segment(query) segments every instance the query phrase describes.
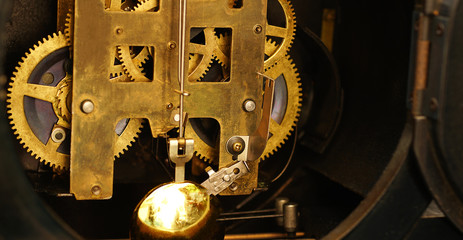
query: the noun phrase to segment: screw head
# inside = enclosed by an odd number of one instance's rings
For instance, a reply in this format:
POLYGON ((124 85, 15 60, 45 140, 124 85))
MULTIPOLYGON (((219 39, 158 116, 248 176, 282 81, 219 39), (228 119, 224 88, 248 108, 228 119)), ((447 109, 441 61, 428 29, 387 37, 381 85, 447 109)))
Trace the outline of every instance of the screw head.
POLYGON ((44 84, 49 85, 53 83, 54 81, 54 77, 52 73, 48 72, 44 74, 43 74, 41 78, 41 80, 44 84))
POLYGON ((243 104, 244 110, 247 112, 252 112, 256 109, 256 105, 255 101, 251 100, 246 100, 243 104))
POLYGON ((65 140, 66 136, 64 129, 58 127, 58 128, 53 129, 51 137, 53 142, 57 143, 61 143, 65 140))
POLYGON ((233 144, 233 150, 236 152, 241 152, 243 149, 243 145, 239 142, 237 142, 233 144))
POLYGON ((98 185, 94 185, 96 186, 93 186, 91 190, 92 194, 97 196, 101 194, 101 187, 98 185))
POLYGON ((263 29, 264 28, 260 25, 258 24, 254 26, 254 31, 257 35, 258 34, 262 33, 263 29))
POLYGON ((240 137, 236 136, 231 138, 227 141, 226 147, 227 151, 234 156, 241 154, 245 149, 246 144, 244 140, 240 137))
POLYGON ((81 105, 81 109, 84 113, 88 114, 94 111, 94 106, 93 102, 89 100, 84 100, 86 101, 83 101, 81 105))
POLYGON ((174 50, 177 46, 176 42, 174 41, 170 41, 168 44, 168 49, 170 50, 174 50))
POLYGON ((170 104, 167 104, 166 109, 171 110, 173 108, 173 104, 172 103, 168 103, 170 104))

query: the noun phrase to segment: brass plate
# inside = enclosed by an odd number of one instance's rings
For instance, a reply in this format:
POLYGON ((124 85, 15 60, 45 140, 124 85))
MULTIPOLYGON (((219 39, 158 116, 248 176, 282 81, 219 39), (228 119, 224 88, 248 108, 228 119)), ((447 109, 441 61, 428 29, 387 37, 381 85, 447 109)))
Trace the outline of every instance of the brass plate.
MULTIPOLYGON (((177 72, 178 62, 178 50, 169 50, 169 42, 178 42, 178 1, 161 0, 159 10, 155 12, 138 12, 106 11, 104 0, 76 0, 75 10, 74 47, 73 118, 71 146, 71 191, 77 199, 107 199, 112 196, 113 174, 113 151, 115 140, 114 128, 119 119, 126 118, 144 118, 148 119, 154 137, 163 134, 174 127, 169 119, 173 111, 166 108, 169 103, 178 104, 179 96, 174 90, 179 89, 177 72), (116 46, 151 46, 155 48, 153 82, 111 83, 108 78, 112 52, 116 46), (85 114, 81 109, 81 104, 88 99, 94 104, 94 111, 85 114)), ((245 1, 241 9, 233 9, 228 6, 228 0, 188 0, 187 28, 198 27, 210 27, 231 28, 233 32, 230 82, 222 83, 186 82, 185 90, 191 94, 185 101, 185 110, 191 118, 215 118, 221 126, 220 149, 220 168, 233 163, 232 156, 224 149, 229 138, 236 135, 248 136, 255 132, 261 119, 261 112, 259 108, 250 114, 242 110, 242 103, 247 99, 254 99, 258 107, 262 105, 263 78, 256 74, 263 71, 265 32, 256 33, 255 29, 256 25, 265 26, 267 4, 266 0, 245 1)), ((248 187, 233 194, 249 194, 256 185, 255 176, 253 181, 247 181, 248 187)), ((254 164, 252 171, 257 172, 257 164, 254 164)), ((187 68, 189 58, 185 58, 187 68)), ((190 31, 186 31, 188 40, 190 31)))

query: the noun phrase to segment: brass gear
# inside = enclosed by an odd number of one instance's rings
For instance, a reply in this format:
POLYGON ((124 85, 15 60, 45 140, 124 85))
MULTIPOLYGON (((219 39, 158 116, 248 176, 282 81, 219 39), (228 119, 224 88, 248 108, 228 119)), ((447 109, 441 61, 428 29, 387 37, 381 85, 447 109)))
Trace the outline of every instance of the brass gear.
MULTIPOLYGON (((214 49, 216 48, 214 36, 214 28, 205 28, 203 31, 205 39, 205 44, 190 43, 188 44, 190 55, 189 54, 188 81, 200 81, 204 77, 212 63, 214 49)), ((137 61, 130 60, 129 55, 128 46, 120 47, 118 52, 123 66, 124 72, 128 74, 133 81, 142 82, 147 82, 151 81, 145 75, 141 66, 137 65, 137 61)), ((142 0, 134 9, 134 11, 151 11, 159 6, 159 0, 142 0)), ((147 49, 146 53, 150 53, 148 47, 144 47, 147 49)))
MULTIPOLYGON (((269 131, 270 135, 267 145, 263 153, 259 159, 264 160, 277 151, 293 132, 299 118, 302 104, 302 91, 299 74, 298 74, 296 66, 290 58, 287 56, 279 60, 272 68, 266 69, 265 74, 266 75, 276 80, 275 89, 275 101, 287 102, 283 109, 276 109, 274 104, 272 111, 272 117, 270 121, 269 131), (277 96, 278 87, 281 90, 286 90, 286 97, 283 95, 277 96), (278 110, 283 110, 285 111, 278 114, 278 110), (283 80, 284 84, 279 83, 280 79, 283 80)), ((193 138, 195 141, 195 154, 207 162, 211 162, 218 157, 218 149, 204 142, 204 140, 192 125, 190 120, 186 129, 188 136, 193 138)))
MULTIPOLYGON (((72 77, 64 69, 69 69, 67 63, 69 45, 64 35, 60 31, 40 42, 23 57, 9 83, 7 105, 10 122, 15 134, 27 151, 59 172, 69 168, 70 160, 66 142, 57 142, 51 139, 52 130, 59 129, 70 134, 70 126, 71 113, 70 109, 72 77), (48 115, 52 118, 45 120, 49 122, 44 125, 40 125, 48 115), (36 107, 38 105, 51 107, 46 108, 36 107), (33 105, 29 104, 32 100, 33 105), (41 134, 36 135, 37 131, 41 134)), ((141 128, 143 120, 137 119, 131 119, 121 123, 125 127, 116 138, 116 143, 114 155, 118 156, 131 145, 141 128)))
POLYGON ((152 81, 148 79, 143 72, 143 65, 149 57, 150 53, 149 52, 148 47, 143 47, 141 51, 135 55, 130 46, 118 46, 116 55, 122 64, 120 65, 124 72, 128 76, 131 81, 142 82, 148 82, 152 81))
MULTIPOLYGON (((265 54, 267 58, 264 63, 265 69, 267 69, 271 67, 281 59, 285 58, 293 43, 296 29, 296 19, 294 10, 290 1, 288 0, 278 0, 279 3, 285 14, 285 28, 267 24, 266 29, 266 35, 267 37, 265 45, 265 54), (272 37, 281 39, 279 43, 273 41, 272 37)), ((213 53, 215 59, 224 67, 228 69, 230 65, 231 35, 226 32, 214 36, 215 38, 217 47, 213 53)))
POLYGON ((266 66, 271 67, 281 59, 283 59, 283 61, 291 47, 294 39, 296 28, 296 20, 295 13, 290 0, 278 0, 278 1, 284 12, 285 16, 285 27, 274 26, 267 23, 266 28, 266 33, 267 39, 265 49, 265 53, 268 57, 265 62, 266 66), (275 50, 268 42, 272 42, 272 37, 276 38, 281 39, 280 43, 275 45, 279 46, 275 50))

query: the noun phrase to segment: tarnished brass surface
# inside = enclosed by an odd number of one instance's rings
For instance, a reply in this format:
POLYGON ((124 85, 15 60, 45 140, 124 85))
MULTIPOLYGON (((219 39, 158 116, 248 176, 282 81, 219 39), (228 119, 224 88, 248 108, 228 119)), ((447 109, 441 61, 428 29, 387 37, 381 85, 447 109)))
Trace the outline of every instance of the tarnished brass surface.
MULTIPOLYGON (((169 44, 178 40, 178 7, 176 1, 161 1, 159 9, 154 12, 129 12, 105 10, 105 0, 77 0, 75 8, 74 43, 74 79, 72 107, 73 111, 73 118, 71 146, 71 192, 79 199, 108 199, 112 194, 113 165, 112 152, 115 143, 114 128, 118 120, 125 118, 147 118, 155 137, 173 128, 170 117, 173 111, 166 108, 168 104, 178 102, 177 62, 178 52, 169 48, 169 44), (151 82, 113 83, 108 80, 111 57, 116 46, 139 46, 154 47, 154 74, 151 82), (81 103, 88 100, 93 101, 94 111, 85 114, 81 109, 81 103)), ((246 1, 241 10, 228 7, 229 0, 188 0, 187 27, 211 27, 230 28, 235 32, 232 36, 230 81, 223 83, 187 81, 184 89, 191 94, 185 101, 185 110, 191 118, 215 118, 221 126, 219 167, 227 166, 234 161, 225 148, 228 138, 237 135, 249 136, 255 132, 261 119, 261 108, 251 113, 243 111, 242 104, 247 99, 253 99, 258 107, 262 105, 262 78, 256 72, 263 72, 265 29, 256 32, 256 27, 266 26, 266 13, 267 5, 265 0, 246 1)), ((249 194, 256 185, 256 180, 246 182, 246 187, 240 187, 234 194, 249 194)), ((257 165, 249 167, 257 173, 257 165)))
MULTIPOLYGON (((275 30, 266 33, 267 37, 265 48, 265 53, 268 57, 264 62, 265 74, 275 79, 282 75, 285 81, 287 94, 287 102, 278 104, 286 104, 286 112, 281 114, 284 116, 282 122, 277 122, 271 118, 270 129, 271 137, 268 142, 264 152, 260 157, 261 161, 268 157, 278 150, 287 139, 298 120, 301 104, 302 91, 299 77, 296 67, 286 55, 291 46, 293 40, 296 22, 294 11, 289 0, 278 0, 285 18, 286 26, 285 28, 269 25, 266 28, 275 30), (276 37, 272 33, 277 31, 274 29, 279 29, 280 34, 277 38, 281 38, 279 43, 272 40, 270 36, 276 37)), ((214 56, 225 69, 225 74, 227 74, 227 69, 230 63, 231 41, 231 34, 225 32, 215 36, 217 47, 214 52, 214 56)), ((195 150, 199 157, 208 162, 217 161, 218 150, 207 144, 196 134, 196 133, 192 133, 196 143, 195 150)), ((187 126, 192 131, 191 126, 187 126)))
MULTIPOLYGON (((265 149, 263 153, 260 157, 260 160, 264 160, 276 152, 288 138, 291 134, 299 118, 302 104, 302 91, 299 74, 295 65, 289 57, 284 58, 279 60, 277 65, 265 71, 265 75, 275 79, 282 75, 285 82, 287 93, 287 97, 286 110, 281 122, 278 122, 273 119, 270 120, 270 124, 269 131, 272 136, 268 141, 265 149)), ((218 154, 218 150, 208 145, 196 134, 192 135, 195 142, 195 150, 199 156, 199 157, 208 162, 214 160, 218 154)), ((190 125, 188 129, 194 132, 190 125)))

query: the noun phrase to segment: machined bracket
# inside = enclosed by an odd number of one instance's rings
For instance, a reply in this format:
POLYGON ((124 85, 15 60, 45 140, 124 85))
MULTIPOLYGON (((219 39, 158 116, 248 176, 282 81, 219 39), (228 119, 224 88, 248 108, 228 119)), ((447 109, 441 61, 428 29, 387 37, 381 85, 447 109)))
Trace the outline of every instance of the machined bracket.
POLYGON ((216 195, 220 193, 232 185, 237 179, 250 172, 249 166, 247 165, 246 161, 240 161, 228 167, 220 169, 217 173, 212 170, 208 170, 209 178, 201 184, 205 188, 206 188, 209 194, 216 195))

